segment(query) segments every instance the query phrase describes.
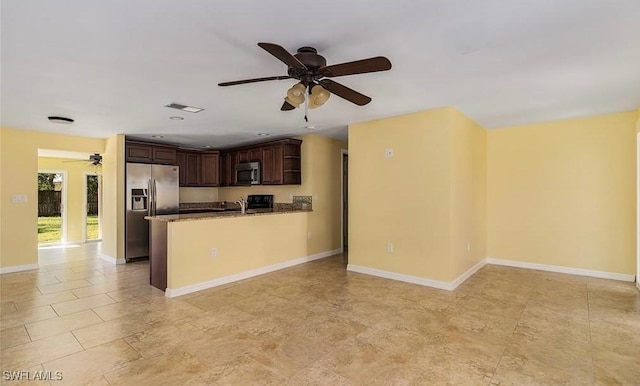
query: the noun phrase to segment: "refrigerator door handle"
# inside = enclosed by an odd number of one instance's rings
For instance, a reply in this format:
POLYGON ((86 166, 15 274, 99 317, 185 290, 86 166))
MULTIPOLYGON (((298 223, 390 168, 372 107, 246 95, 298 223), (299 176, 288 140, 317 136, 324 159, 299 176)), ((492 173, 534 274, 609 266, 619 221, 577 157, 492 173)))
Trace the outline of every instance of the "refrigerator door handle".
POLYGON ((147 197, 147 204, 148 216, 151 216, 152 214, 152 196, 151 183, 151 179, 148 180, 147 197))
POLYGON ((156 216, 157 214, 157 198, 156 181, 157 180, 153 179, 153 195, 154 193, 153 202, 154 204, 153 213, 154 211, 153 216, 156 216))

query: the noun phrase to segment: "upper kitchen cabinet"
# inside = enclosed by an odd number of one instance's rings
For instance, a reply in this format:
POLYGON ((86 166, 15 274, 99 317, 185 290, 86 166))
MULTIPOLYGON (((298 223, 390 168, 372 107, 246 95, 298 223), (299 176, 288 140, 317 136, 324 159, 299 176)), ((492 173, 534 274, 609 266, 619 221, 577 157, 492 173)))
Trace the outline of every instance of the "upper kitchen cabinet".
POLYGON ((220 184, 219 162, 220 158, 220 154, 218 151, 212 152, 205 152, 200 155, 201 159, 201 186, 219 186, 220 184))
POLYGON ((235 185, 235 167, 239 162, 238 152, 234 151, 227 152, 222 152, 220 155, 220 175, 220 186, 231 186, 235 185))
POLYGON ((262 184, 269 185, 297 185, 301 184, 301 140, 291 139, 287 139, 262 145, 262 184))
POLYGON ((125 156, 126 162, 152 163, 159 164, 167 164, 171 165, 176 164, 176 149, 172 147, 142 142, 126 141, 125 146, 125 156))
POLYGON ((219 151, 198 152, 192 151, 177 151, 176 163, 179 167, 179 185, 185 187, 202 187, 219 186, 220 183, 219 178, 219 151))

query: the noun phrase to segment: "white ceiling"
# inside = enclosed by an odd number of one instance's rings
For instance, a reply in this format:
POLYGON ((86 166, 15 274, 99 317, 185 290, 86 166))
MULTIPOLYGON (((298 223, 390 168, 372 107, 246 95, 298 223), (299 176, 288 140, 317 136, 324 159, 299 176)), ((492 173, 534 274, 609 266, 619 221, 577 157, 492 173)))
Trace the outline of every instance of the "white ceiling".
POLYGON ((346 139, 347 124, 436 107, 454 106, 488 128, 634 109, 640 105, 640 0, 490 0, 300 1, 120 0, 3 0, 1 4, 1 90, 2 126, 104 138, 119 133, 148 138, 153 134, 166 136, 163 140, 196 147, 207 145, 219 147, 260 140, 255 134, 266 131, 274 136, 307 134, 302 110, 279 111, 286 92, 295 80, 276 81, 221 88, 216 83, 248 78, 286 74, 286 66, 256 45, 260 41, 278 43, 291 52, 304 45, 315 46, 330 64, 383 55, 393 62, 392 71, 333 79, 372 97, 372 103, 361 108, 334 96, 323 107, 310 111, 311 123, 321 133, 346 139), (172 101, 207 109, 194 115, 162 107, 172 101), (48 115, 69 116, 77 121, 69 127, 47 122, 48 115), (185 117, 183 121, 168 120, 173 114, 185 117))

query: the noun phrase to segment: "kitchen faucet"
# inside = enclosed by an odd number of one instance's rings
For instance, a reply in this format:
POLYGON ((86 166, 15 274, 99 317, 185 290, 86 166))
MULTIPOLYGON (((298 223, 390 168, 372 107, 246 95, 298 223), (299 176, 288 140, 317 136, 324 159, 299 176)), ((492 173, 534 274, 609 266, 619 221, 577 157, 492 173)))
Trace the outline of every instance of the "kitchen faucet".
POLYGON ((242 196, 239 200, 235 201, 236 204, 240 205, 241 210, 241 214, 246 214, 246 210, 247 202, 242 196))

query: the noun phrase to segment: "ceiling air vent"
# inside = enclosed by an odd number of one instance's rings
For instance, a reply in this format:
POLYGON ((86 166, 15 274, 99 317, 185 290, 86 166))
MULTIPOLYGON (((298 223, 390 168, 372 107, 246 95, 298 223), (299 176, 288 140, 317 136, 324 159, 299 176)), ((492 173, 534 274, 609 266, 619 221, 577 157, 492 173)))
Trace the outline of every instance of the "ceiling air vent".
POLYGON ((194 113, 201 112, 199 111, 205 110, 202 108, 194 107, 180 104, 176 103, 171 103, 167 105, 164 106, 167 107, 177 109, 183 111, 194 113))

